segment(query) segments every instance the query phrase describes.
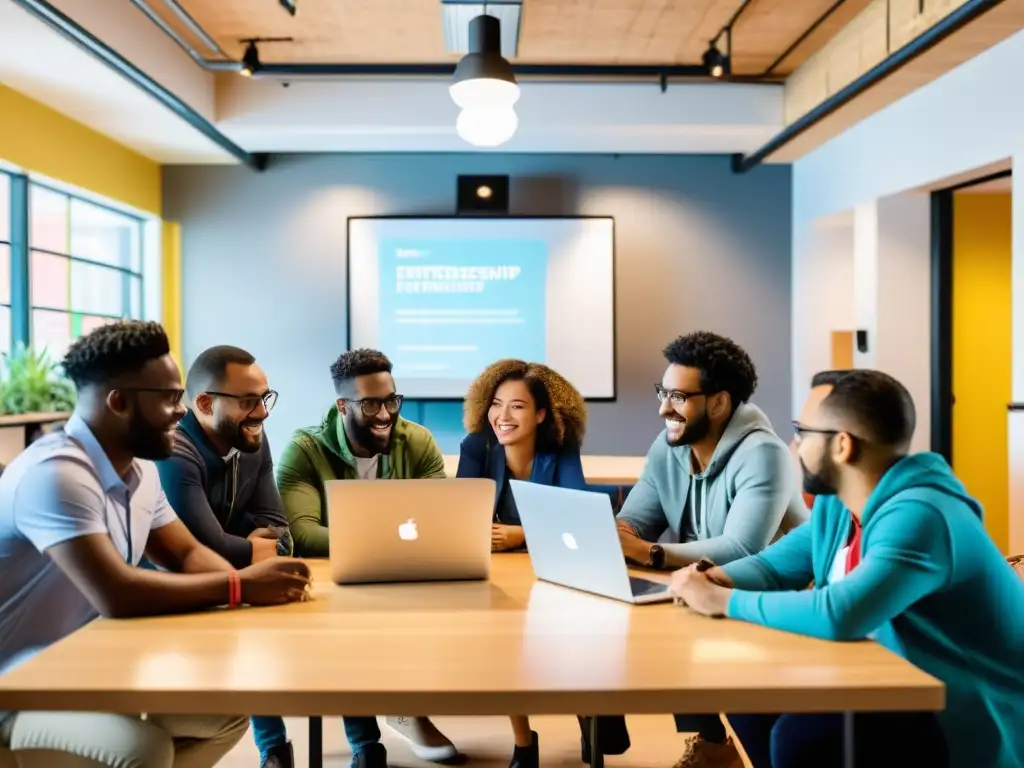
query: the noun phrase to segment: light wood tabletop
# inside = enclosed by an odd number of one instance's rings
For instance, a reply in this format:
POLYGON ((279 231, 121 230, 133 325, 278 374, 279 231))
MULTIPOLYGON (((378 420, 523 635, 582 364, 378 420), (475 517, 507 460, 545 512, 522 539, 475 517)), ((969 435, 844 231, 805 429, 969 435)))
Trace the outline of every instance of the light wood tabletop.
POLYGON ((522 554, 495 554, 490 582, 427 583, 340 587, 331 583, 326 561, 313 561, 313 600, 281 607, 220 610, 175 617, 93 622, 0 679, 0 709, 233 714, 328 715, 424 714, 449 715, 791 711, 936 710, 945 706, 942 684, 873 642, 831 643, 778 632, 735 621, 707 619, 669 603, 635 606, 534 580, 528 557, 522 554))
MULTIPOLYGON (((583 455, 581 459, 585 478, 588 484, 597 485, 630 486, 636 483, 643 469, 645 457, 641 456, 617 456, 583 455)), ((444 455, 445 472, 448 477, 455 477, 457 472, 459 455, 444 455)))

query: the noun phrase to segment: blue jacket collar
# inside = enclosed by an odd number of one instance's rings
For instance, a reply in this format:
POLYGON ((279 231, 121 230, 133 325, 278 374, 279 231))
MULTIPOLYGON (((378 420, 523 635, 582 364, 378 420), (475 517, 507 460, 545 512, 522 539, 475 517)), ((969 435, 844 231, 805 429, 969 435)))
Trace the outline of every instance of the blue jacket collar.
POLYGON ((224 457, 220 456, 219 452, 208 438, 203 428, 190 408, 179 423, 178 430, 184 434, 195 448, 208 466, 224 466, 224 457))
MULTIPOLYGON (((555 455, 547 452, 538 452, 535 456, 529 481, 546 485, 554 485, 557 461, 555 455)), ((491 473, 496 484, 499 495, 505 482, 506 464, 503 445, 496 443, 491 447, 489 462, 491 466, 491 473)))

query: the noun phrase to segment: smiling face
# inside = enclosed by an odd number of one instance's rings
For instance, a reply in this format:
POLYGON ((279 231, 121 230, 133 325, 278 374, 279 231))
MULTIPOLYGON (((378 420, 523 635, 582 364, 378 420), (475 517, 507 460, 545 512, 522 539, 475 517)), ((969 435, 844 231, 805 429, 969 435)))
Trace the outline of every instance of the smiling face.
POLYGON ((177 365, 168 354, 149 361, 137 372, 123 382, 123 389, 111 391, 108 396, 108 404, 121 419, 126 447, 132 456, 140 459, 157 460, 168 458, 173 452, 175 430, 178 423, 185 413, 181 376, 177 365))
POLYGON ((269 389, 267 377, 257 364, 228 363, 223 378, 216 386, 217 394, 201 393, 196 397, 196 415, 207 432, 222 449, 234 448, 242 452, 251 453, 256 452, 261 448, 263 439, 263 422, 270 416, 267 406, 269 389))
POLYGON ((663 377, 658 395, 660 402, 659 414, 665 421, 667 443, 672 446, 688 445, 699 441, 708 435, 711 425, 707 409, 707 396, 701 392, 701 374, 700 369, 672 364, 667 369, 663 377))
POLYGON ((488 413, 488 420, 500 444, 507 446, 527 441, 535 444, 538 426, 545 420, 546 412, 544 408, 539 408, 526 382, 520 379, 508 379, 500 384, 494 394, 488 413))
POLYGON ((393 378, 390 373, 381 372, 356 377, 351 383, 350 397, 339 399, 337 404, 344 421, 347 439, 353 452, 367 457, 390 452, 392 432, 401 407, 401 397, 397 395, 393 378))

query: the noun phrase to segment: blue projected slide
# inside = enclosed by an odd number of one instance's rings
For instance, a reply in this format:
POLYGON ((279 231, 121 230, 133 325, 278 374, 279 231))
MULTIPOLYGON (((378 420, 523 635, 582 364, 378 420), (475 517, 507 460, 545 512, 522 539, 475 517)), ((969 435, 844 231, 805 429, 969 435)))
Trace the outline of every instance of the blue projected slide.
POLYGON ((539 361, 546 360, 546 307, 548 244, 541 239, 442 239, 382 238, 379 242, 379 347, 387 351, 395 367, 394 376, 471 379, 496 359, 510 357, 539 361))

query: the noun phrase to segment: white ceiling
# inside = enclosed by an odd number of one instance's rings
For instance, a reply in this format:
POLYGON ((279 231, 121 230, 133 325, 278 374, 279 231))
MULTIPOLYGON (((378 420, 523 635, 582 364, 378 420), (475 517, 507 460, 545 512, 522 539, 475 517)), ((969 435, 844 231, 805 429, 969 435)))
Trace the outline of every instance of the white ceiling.
MULTIPOLYGON (((94 57, 9 0, 0 0, 0 82, 74 119, 162 164, 236 162, 229 154, 139 88, 94 57)), ((107 3, 120 5, 123 0, 102 0, 107 3)), ((123 3, 126 12, 132 7, 123 3)))

